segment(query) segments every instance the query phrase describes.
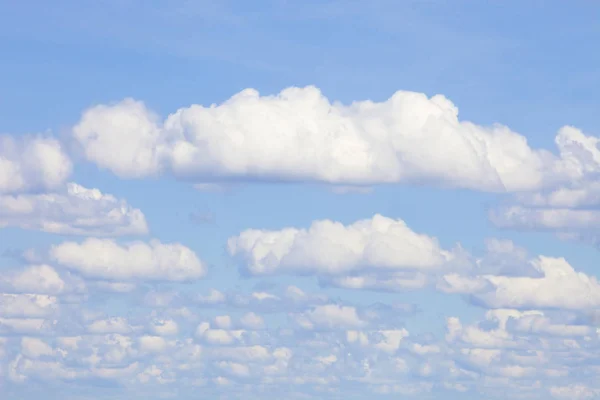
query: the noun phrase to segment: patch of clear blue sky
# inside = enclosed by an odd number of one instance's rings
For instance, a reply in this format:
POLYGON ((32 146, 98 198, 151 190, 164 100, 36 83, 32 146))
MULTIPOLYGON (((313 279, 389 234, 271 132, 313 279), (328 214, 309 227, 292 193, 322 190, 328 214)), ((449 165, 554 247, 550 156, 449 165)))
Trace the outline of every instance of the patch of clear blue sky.
MULTIPOLYGON (((240 90, 251 86, 268 95, 288 86, 314 84, 331 99, 347 102, 366 99, 383 100, 397 90, 414 90, 430 94, 443 93, 459 106, 461 118, 481 124, 502 123, 527 136, 533 146, 553 148, 554 134, 562 125, 571 124, 597 135, 600 124, 597 66, 600 62, 597 44, 600 40, 600 3, 589 1, 365 1, 172 1, 112 0, 96 1, 60 0, 0 0, 0 131, 17 134, 52 130, 57 136, 65 132, 87 106, 129 97, 139 98, 163 116, 191 103, 208 104, 223 101, 240 90)), ((595 250, 579 245, 559 242, 546 234, 522 234, 497 231, 487 221, 485 209, 496 201, 494 196, 467 192, 393 186, 377 188, 372 195, 336 195, 314 186, 250 184, 227 194, 201 193, 187 185, 167 180, 123 181, 89 166, 79 165, 73 180, 125 198, 147 214, 153 236, 165 241, 180 241, 195 250, 212 264, 210 279, 197 287, 251 287, 261 280, 237 280, 237 272, 223 252, 226 238, 246 228, 280 228, 286 226, 308 226, 312 219, 328 218, 349 222, 378 213, 405 219, 413 229, 439 237, 446 247, 458 241, 470 250, 480 249, 486 236, 510 237, 529 248, 532 254, 564 255, 578 268, 591 273, 598 260, 595 250), (189 212, 214 212, 214 224, 196 225, 189 222, 189 212)), ((424 292, 395 295, 381 295, 333 290, 333 294, 362 303, 379 299, 414 302, 432 311, 417 319, 423 328, 440 328, 442 323, 427 319, 439 312, 448 315, 465 313, 460 300, 441 301, 441 295, 424 292)), ((46 245, 62 240, 54 236, 8 229, 0 231, 1 250, 46 245)), ((314 281, 298 278, 280 278, 275 281, 316 288, 314 281)))

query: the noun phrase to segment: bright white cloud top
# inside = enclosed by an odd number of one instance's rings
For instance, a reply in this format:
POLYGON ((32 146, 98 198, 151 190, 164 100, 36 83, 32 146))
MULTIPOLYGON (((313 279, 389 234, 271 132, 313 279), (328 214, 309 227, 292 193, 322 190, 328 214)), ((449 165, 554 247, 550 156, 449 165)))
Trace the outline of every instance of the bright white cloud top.
POLYGON ((261 96, 255 89, 246 89, 221 104, 208 106, 195 105, 180 109, 162 120, 141 102, 131 99, 113 104, 95 106, 85 111, 73 130, 73 137, 81 146, 88 160, 124 178, 144 177, 170 171, 176 175, 200 180, 231 179, 251 179, 303 181, 362 185, 403 182, 431 182, 438 185, 496 192, 534 190, 571 179, 579 180, 600 169, 600 152, 595 146, 598 140, 570 127, 561 128, 556 138, 559 156, 544 150, 530 148, 525 137, 501 125, 486 127, 458 119, 458 108, 443 95, 429 97, 421 93, 398 91, 385 102, 358 101, 348 105, 329 101, 316 86, 302 88, 291 87, 274 96, 261 96))
POLYGON ((361 220, 346 226, 338 222, 326 220, 313 222, 308 229, 287 228, 277 231, 247 230, 228 240, 228 250, 231 255, 238 257, 251 274, 258 275, 265 275, 285 272, 302 274, 311 273, 338 275, 371 268, 391 271, 396 270, 411 269, 432 270, 450 262, 455 258, 454 253, 442 249, 436 239, 413 231, 401 220, 395 220, 376 214, 372 219, 361 220))

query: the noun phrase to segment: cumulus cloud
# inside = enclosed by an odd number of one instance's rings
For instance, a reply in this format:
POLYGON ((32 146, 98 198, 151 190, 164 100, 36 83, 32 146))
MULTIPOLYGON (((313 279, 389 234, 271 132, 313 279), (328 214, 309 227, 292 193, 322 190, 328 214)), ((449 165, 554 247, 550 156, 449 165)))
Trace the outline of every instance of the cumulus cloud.
POLYGON ((479 302, 493 308, 514 308, 519 309, 534 308, 551 308, 581 310, 600 307, 600 284, 595 277, 591 277, 574 269, 565 259, 540 256, 530 262, 531 266, 540 273, 540 277, 491 275, 471 276, 463 276, 456 274, 445 275, 437 286, 441 289, 448 292, 471 294, 479 302))
POLYGON ((55 269, 47 265, 35 265, 20 269, 15 269, 4 272, 0 279, 0 290, 6 292, 47 294, 56 295, 62 293, 66 288, 66 283, 60 276, 55 269))
MULTIPOLYGON (((144 397, 144 388, 154 397, 176 389, 183 396, 203 385, 203 393, 234 396, 284 387, 289 398, 292 385, 307 393, 346 395, 358 384, 375 395, 408 395, 445 389, 487 396, 495 384, 505 394, 546 391, 555 397, 586 398, 598 395, 592 384, 572 384, 572 377, 593 382, 598 372, 599 330, 582 322, 581 315, 600 307, 598 280, 575 270, 564 259, 543 257, 530 260, 526 251, 505 240, 487 240, 487 253, 481 258, 470 257, 460 249, 443 249, 434 237, 414 232, 402 220, 376 216, 349 224, 320 220, 305 229, 247 230, 229 239, 227 250, 251 275, 318 275, 322 286, 389 291, 421 288, 436 282, 442 292, 466 294, 489 309, 480 323, 463 323, 459 318, 448 318, 445 342, 404 328, 411 306, 350 306, 320 293, 308 293, 298 287, 257 288, 247 294, 213 290, 198 295, 175 284, 204 277, 207 265, 186 246, 155 241, 122 243, 108 239, 92 238, 52 245, 48 257, 21 269, 4 270, 0 277, 0 343, 0 377, 18 382, 69 381, 116 383, 144 397), (90 278, 86 285, 117 293, 115 307, 122 307, 146 292, 140 308, 130 307, 127 317, 111 316, 105 304, 93 302, 91 311, 65 303, 65 295, 72 292, 72 276, 90 278), (202 306, 203 317, 196 315, 195 306, 202 306), (569 318, 550 308, 569 311, 569 318), (142 309, 149 315, 134 315, 142 309)), ((229 180, 254 179, 326 182, 338 191, 361 190, 368 184, 420 181, 487 191, 531 191, 551 185, 551 190, 520 194, 518 207, 556 214, 535 214, 549 229, 585 229, 597 223, 588 208, 597 203, 593 178, 600 164, 597 140, 569 127, 557 136, 558 156, 530 148, 523 137, 501 126, 486 128, 458 120, 456 108, 445 97, 399 92, 383 103, 361 102, 346 106, 327 101, 316 88, 288 89, 277 96, 261 97, 247 90, 218 106, 183 108, 163 121, 135 101, 91 108, 72 131, 87 159, 123 177, 138 178, 165 173, 200 182, 210 176, 220 185, 229 180)), ((118 198, 65 182, 66 175, 10 184, 0 176, 0 224, 55 233, 107 236, 147 233, 144 215, 118 198)), ((11 166, 28 157, 11 155, 11 166)), ((8 160, 1 149, 0 168, 8 160)), ((19 171, 31 175, 29 163, 19 171)))
POLYGON ((126 318, 120 317, 111 317, 113 318, 108 318, 96 320, 92 322, 87 325, 87 332, 94 334, 125 334, 130 333, 135 329, 129 323, 126 318))
POLYGON ((228 315, 222 315, 214 317, 214 321, 215 325, 219 328, 224 329, 230 329, 232 326, 232 320, 230 316, 228 315))
POLYGON ((21 348, 22 354, 27 357, 35 359, 41 356, 49 356, 53 355, 54 351, 47 343, 38 338, 24 337, 21 340, 21 348))
POLYGON ((526 199, 524 204, 518 203, 494 208, 489 213, 490 221, 499 228, 523 231, 538 231, 553 232, 559 240, 576 241, 596 246, 600 243, 599 237, 600 221, 600 212, 597 208, 596 200, 592 198, 575 198, 562 197, 550 198, 537 197, 533 199, 526 199), (579 206, 586 203, 585 207, 579 206), (530 201, 537 203, 532 205, 530 201), (595 205, 587 205, 588 202, 595 205))
POLYGON ((175 335, 179 332, 179 328, 177 322, 169 319, 170 320, 154 320, 151 325, 151 329, 153 333, 159 336, 171 336, 175 335))
POLYGON ((367 325, 367 322, 360 318, 355 307, 349 306, 345 306, 334 304, 315 306, 313 309, 299 315, 294 316, 296 323, 301 327, 305 329, 344 329, 359 328, 367 325))
POLYGON ((392 354, 398 351, 404 339, 410 336, 409 332, 403 328, 401 329, 396 329, 374 330, 367 331, 361 330, 350 330, 346 331, 346 341, 348 344, 366 348, 372 350, 381 351, 392 354))
POLYGON ((244 231, 228 240, 228 250, 231 255, 236 257, 252 275, 264 275, 283 273, 339 275, 366 268, 373 268, 389 271, 411 269, 432 270, 454 260, 455 256, 452 252, 443 250, 435 238, 414 232, 401 219, 395 220, 376 214, 372 219, 361 220, 349 225, 328 220, 314 221, 308 229, 287 228, 276 231, 271 231, 252 229, 244 231))
POLYGON ((253 312, 249 312, 244 315, 240 320, 240 324, 243 328, 251 330, 257 330, 265 328, 265 322, 263 318, 259 315, 253 312))
POLYGON ((522 311, 507 309, 499 309, 486 312, 484 320, 471 324, 463 325, 458 318, 448 318, 446 339, 452 349, 453 367, 452 375, 466 377, 486 376, 480 387, 492 394, 503 387, 507 390, 527 390, 529 396, 538 396, 543 388, 556 398, 575 398, 588 398, 594 391, 590 384, 595 384, 596 364, 596 352, 600 344, 597 333, 591 327, 560 322, 555 312, 553 318, 543 312, 535 310, 522 311))
MULTIPOLYGON (((312 329, 288 329, 284 325, 277 329, 255 332, 236 329, 249 315, 255 321, 257 316, 248 313, 235 316, 221 313, 198 325, 183 316, 175 318, 155 317, 164 310, 153 310, 146 324, 135 327, 127 317, 96 318, 91 311, 84 332, 72 336, 40 335, 40 321, 51 321, 46 317, 23 319, 0 316, 0 332, 12 334, 3 344, 6 355, 0 362, 11 374, 13 384, 34 380, 59 385, 64 379, 84 385, 98 377, 106 384, 117 384, 131 390, 154 392, 159 389, 196 392, 199 386, 208 393, 237 394, 239 390, 252 394, 263 384, 274 390, 296 386, 305 393, 342 393, 350 393, 358 383, 371 395, 398 393, 420 393, 416 388, 424 385, 439 395, 447 388, 463 392, 482 391, 482 397, 498 392, 494 385, 512 393, 521 393, 524 387, 550 379, 554 387, 568 386, 570 377, 564 372, 581 373, 587 366, 577 367, 583 354, 589 362, 595 362, 600 342, 590 327, 585 335, 582 326, 563 322, 541 311, 489 310, 481 323, 462 324, 458 318, 449 318, 447 342, 439 341, 434 337, 414 337, 394 319, 381 315, 386 326, 374 326, 373 313, 380 313, 382 306, 356 307, 330 303, 325 305, 310 306, 302 313, 294 314, 314 324, 312 329), (189 334, 196 325, 197 329, 194 339, 189 334), (222 387, 225 378, 228 388, 222 387), (556 357, 550 353, 556 348, 556 357)), ((297 288, 289 290, 299 295, 297 288)))
POLYGON ((453 317, 447 318, 447 329, 446 340, 453 343, 457 343, 474 348, 467 352, 463 351, 463 354, 468 354, 471 361, 480 364, 490 365, 494 358, 499 357, 502 352, 488 349, 504 349, 521 348, 526 349, 531 345, 527 343, 527 334, 540 335, 569 336, 585 336, 586 333, 590 333, 589 327, 554 323, 540 310, 529 310, 523 311, 511 309, 496 309, 487 311, 485 315, 485 324, 477 324, 463 325, 458 318, 453 317))
POLYGON ((156 353, 163 353, 167 349, 168 343, 165 339, 159 336, 152 336, 147 335, 140 337, 138 341, 141 352, 156 353))
POLYGON ((15 193, 36 190, 50 190, 58 187, 63 184, 70 174, 72 169, 72 163, 57 140, 51 137, 37 136, 25 136, 16 138, 9 135, 0 135, 0 193, 15 193))
POLYGON ((196 337, 211 345, 230 345, 236 343, 243 343, 245 330, 239 330, 225 329, 217 327, 212 329, 210 322, 202 322, 196 329, 195 333, 196 337))
POLYGON ((63 190, 40 194, 0 195, 0 227, 10 226, 59 234, 106 236, 131 235, 142 235, 148 233, 148 228, 144 214, 138 209, 131 207, 126 201, 101 192, 97 189, 89 189, 74 183, 69 183, 63 190))
POLYGON ((517 332, 524 333, 532 333, 540 335, 547 335, 571 337, 571 336, 580 337, 585 337, 594 333, 594 329, 587 325, 560 323, 552 321, 553 320, 540 312, 522 316, 516 320, 509 328, 517 332))
POLYGON ((164 281, 186 281, 202 278, 206 273, 207 268, 205 263, 199 259, 193 251, 180 244, 164 244, 156 240, 146 243, 137 241, 121 245, 110 239, 104 239, 90 238, 80 243, 74 242, 65 242, 52 247, 50 251, 50 257, 58 263, 87 277, 120 281, 137 280, 164 281))
POLYGON ((129 99, 111 105, 99 105, 86 110, 71 132, 88 160, 123 177, 134 178, 167 172, 201 181, 251 178, 296 181, 313 181, 345 185, 421 181, 431 181, 442 185, 488 191, 511 191, 534 190, 557 180, 579 178, 600 168, 600 158, 593 144, 598 141, 571 127, 562 128, 556 138, 559 156, 529 146, 525 137, 501 125, 486 127, 458 119, 458 107, 442 95, 429 97, 421 93, 399 91, 384 102, 360 101, 347 105, 329 101, 315 86, 287 88, 276 95, 262 96, 254 89, 243 90, 222 104, 208 106, 194 105, 178 110, 162 120, 141 102, 129 99))
POLYGON ((34 294, 0 294, 0 316, 26 318, 37 318, 50 316, 56 312, 59 306, 57 298, 53 296, 34 294))
POLYGON ((576 174, 573 178, 540 190, 530 191, 516 194, 513 199, 513 204, 503 206, 492 210, 489 215, 492 222, 499 227, 522 230, 547 230, 557 232, 561 238, 577 239, 583 241, 595 241, 600 223, 600 216, 597 207, 600 202, 600 183, 597 178, 600 165, 600 154, 597 147, 598 143, 598 138, 586 135, 581 131, 573 127, 564 127, 559 131, 556 142, 560 150, 560 156, 563 161, 576 174))

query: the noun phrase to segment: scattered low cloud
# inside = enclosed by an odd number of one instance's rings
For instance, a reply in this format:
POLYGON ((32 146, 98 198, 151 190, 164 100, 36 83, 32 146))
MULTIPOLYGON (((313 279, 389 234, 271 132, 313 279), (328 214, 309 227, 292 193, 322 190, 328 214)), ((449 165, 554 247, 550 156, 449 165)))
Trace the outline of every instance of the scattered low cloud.
POLYGON ((238 236, 231 237, 228 242, 228 253, 237 258, 244 269, 253 275, 270 275, 280 273, 338 275, 342 275, 366 269, 377 269, 386 271, 409 270, 433 270, 451 262, 457 256, 451 251, 442 249, 435 238, 412 231, 404 221, 392 219, 376 214, 373 218, 361 220, 348 225, 328 220, 314 221, 308 229, 286 228, 275 231, 252 229, 241 232, 238 236))
POLYGON ((57 139, 47 136, 27 136, 17 137, 10 135, 0 135, 0 194, 12 194, 40 190, 50 190, 60 187, 70 175, 72 170, 72 163, 61 144, 57 139))
POLYGON ((120 281, 138 280, 161 281, 188 281, 202 278, 207 273, 207 266, 194 252, 187 247, 177 243, 164 244, 154 239, 148 243, 137 241, 122 245, 110 239, 89 238, 81 242, 66 242, 53 246, 50 250, 50 258, 58 264, 91 278, 120 281))
POLYGON ((148 235, 148 226, 144 215, 141 210, 132 207, 124 200, 118 199, 111 195, 104 194, 97 189, 89 189, 74 183, 69 183, 63 190, 40 194, 0 195, 0 228, 10 226, 31 230, 36 230, 50 233, 67 235, 108 236, 137 235, 148 235))

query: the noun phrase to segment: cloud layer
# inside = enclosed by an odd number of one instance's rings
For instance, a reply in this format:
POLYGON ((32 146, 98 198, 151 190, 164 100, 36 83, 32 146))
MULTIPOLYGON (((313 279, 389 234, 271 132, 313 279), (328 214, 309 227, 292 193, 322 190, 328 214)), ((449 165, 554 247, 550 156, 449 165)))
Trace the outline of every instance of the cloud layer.
MULTIPOLYGON (((358 192, 370 197, 368 186, 379 184, 424 184, 510 194, 490 215, 493 224, 506 228, 554 231, 563 237, 597 239, 600 159, 598 140, 570 126, 560 129, 555 139, 557 153, 529 147, 525 137, 501 125, 485 127, 459 119, 457 107, 445 97, 400 91, 383 102, 361 101, 346 105, 328 100, 315 86, 264 96, 249 88, 218 105, 185 107, 162 119, 134 99, 87 109, 71 131, 69 146, 48 136, 0 136, 0 226, 31 231, 31 249, 0 268, 0 392, 21 393, 32 387, 46 392, 48 388, 118 388, 120 394, 151 398, 202 395, 218 398, 351 398, 355 395, 381 397, 492 398, 499 393, 511 397, 598 398, 600 284, 594 276, 579 271, 564 258, 531 255, 508 239, 487 239, 483 253, 468 252, 459 244, 446 249, 436 237, 414 231, 401 219, 379 215, 349 223, 323 219, 300 225, 227 231, 220 265, 235 262, 248 280, 231 281, 237 270, 220 271, 219 280, 206 280, 209 265, 195 250, 202 234, 184 241, 134 240, 120 236, 147 235, 149 230, 145 214, 122 198, 70 182, 73 165, 66 148, 80 151, 86 160, 125 179, 169 175, 194 183, 197 189, 206 191, 229 186, 235 181, 306 182, 330 184, 336 193, 358 192), (442 304, 393 303, 399 298, 422 299, 423 292, 449 302, 464 300, 471 307, 468 317, 450 310, 445 315, 433 314, 442 304), (427 325, 445 321, 445 332, 427 332, 427 325), (64 240, 51 234, 82 236, 64 240), (428 324, 411 323, 413 316, 428 324)), ((214 219, 195 214, 190 219, 215 222, 195 229, 221 229, 214 219)))

